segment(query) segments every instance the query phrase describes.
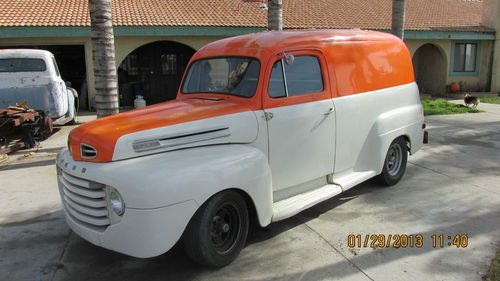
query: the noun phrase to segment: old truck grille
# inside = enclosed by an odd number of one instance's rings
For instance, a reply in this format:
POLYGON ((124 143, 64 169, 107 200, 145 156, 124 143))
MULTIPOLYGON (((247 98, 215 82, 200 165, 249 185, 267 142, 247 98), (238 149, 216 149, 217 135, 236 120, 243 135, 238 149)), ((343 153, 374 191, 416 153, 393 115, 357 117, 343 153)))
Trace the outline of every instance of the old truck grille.
POLYGON ((106 192, 105 185, 78 178, 61 171, 58 177, 58 179, 62 187, 62 192, 63 202, 66 210, 72 218, 87 225, 102 229, 107 227, 110 223, 106 200, 106 192))

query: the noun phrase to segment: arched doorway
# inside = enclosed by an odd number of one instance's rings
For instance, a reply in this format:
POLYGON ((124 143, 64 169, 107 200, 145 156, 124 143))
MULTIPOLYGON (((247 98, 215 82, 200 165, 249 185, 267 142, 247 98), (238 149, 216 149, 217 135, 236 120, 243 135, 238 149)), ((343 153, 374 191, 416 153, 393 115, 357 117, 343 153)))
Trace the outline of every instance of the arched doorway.
POLYGON ((417 49, 412 59, 413 63, 416 81, 422 94, 428 94, 440 96, 444 95, 446 91, 447 64, 447 60, 445 55, 437 45, 427 43, 417 49))
POLYGON ((136 95, 143 95, 148 105, 154 104, 174 99, 176 96, 180 81, 187 64, 195 51, 188 46, 176 42, 166 41, 158 41, 141 46, 136 49, 125 58, 119 67, 118 71, 120 98, 120 107, 131 107, 136 95))

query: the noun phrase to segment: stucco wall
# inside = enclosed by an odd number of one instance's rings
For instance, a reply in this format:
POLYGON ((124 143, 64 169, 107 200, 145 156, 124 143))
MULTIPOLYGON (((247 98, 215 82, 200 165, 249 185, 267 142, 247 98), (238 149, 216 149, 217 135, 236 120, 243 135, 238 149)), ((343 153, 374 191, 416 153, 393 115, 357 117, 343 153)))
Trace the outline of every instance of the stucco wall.
MULTIPOLYGON (((455 74, 451 73, 452 63, 451 59, 453 46, 456 41, 448 40, 409 40, 405 41, 413 58, 417 50, 422 46, 429 43, 435 45, 442 53, 446 59, 446 84, 448 85, 454 82, 463 82, 465 90, 476 91, 486 91, 490 87, 491 67, 491 63, 493 43, 492 41, 476 41, 479 45, 479 72, 475 75, 470 76, 459 74, 455 74)), ((440 79, 437 76, 436 79, 440 79)))
POLYGON ((500 9, 500 4, 498 0, 483 0, 485 8, 484 10, 483 8, 483 24, 488 27, 490 27, 496 29, 500 29, 500 22, 498 18, 499 13, 500 9))

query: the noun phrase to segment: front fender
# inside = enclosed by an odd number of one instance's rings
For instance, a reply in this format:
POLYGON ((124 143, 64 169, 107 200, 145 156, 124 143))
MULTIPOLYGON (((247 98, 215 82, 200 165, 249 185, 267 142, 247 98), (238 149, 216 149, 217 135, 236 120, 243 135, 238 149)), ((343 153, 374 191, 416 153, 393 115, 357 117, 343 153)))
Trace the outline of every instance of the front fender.
MULTIPOLYGON (((136 209, 146 209, 159 208, 190 200, 194 200, 199 207, 214 194, 227 189, 238 189, 244 191, 254 203, 259 222, 263 227, 271 222, 272 214, 272 190, 270 170, 266 156, 257 148, 247 145, 230 144, 232 145, 216 145, 192 148, 107 163, 76 162, 78 167, 73 170, 77 172, 75 176, 98 182, 114 187, 121 193, 127 208, 136 209), (85 168, 85 175, 77 173, 85 168)), ((59 157, 68 160, 69 154, 66 149, 59 157)))

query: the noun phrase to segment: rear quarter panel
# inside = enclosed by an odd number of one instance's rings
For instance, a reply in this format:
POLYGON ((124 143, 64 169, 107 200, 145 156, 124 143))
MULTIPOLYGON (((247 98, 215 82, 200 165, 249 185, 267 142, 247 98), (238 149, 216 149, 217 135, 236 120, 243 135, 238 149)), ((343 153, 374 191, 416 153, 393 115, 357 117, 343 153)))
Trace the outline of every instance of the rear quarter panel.
POLYGON ((334 100, 336 111, 336 134, 337 144, 335 160, 335 174, 349 170, 358 171, 368 171, 373 170, 379 173, 381 172, 386 152, 391 142, 399 136, 406 136, 410 139, 412 154, 421 147, 423 138, 422 134, 423 112, 419 97, 418 89, 415 83, 365 93, 336 98, 334 100))
POLYGON ((336 136, 337 144, 335 160, 335 173, 354 171, 372 171, 381 172, 385 158, 386 151, 393 140, 400 136, 406 136, 411 142, 411 153, 416 152, 422 145, 423 133, 422 129, 423 113, 418 88, 414 80, 413 68, 410 54, 405 44, 395 37, 382 40, 346 42, 335 46, 327 52, 330 75, 334 81, 335 89, 333 101, 336 109, 336 136))

